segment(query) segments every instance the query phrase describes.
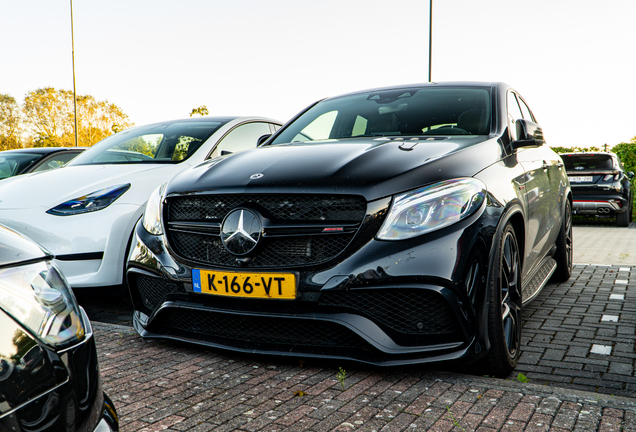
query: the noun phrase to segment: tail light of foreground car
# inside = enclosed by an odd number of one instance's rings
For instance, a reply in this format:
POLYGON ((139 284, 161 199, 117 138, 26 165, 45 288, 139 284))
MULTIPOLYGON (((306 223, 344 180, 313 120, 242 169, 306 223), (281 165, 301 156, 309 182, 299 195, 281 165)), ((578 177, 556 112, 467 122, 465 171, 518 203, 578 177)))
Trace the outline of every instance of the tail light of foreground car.
POLYGON ((485 184, 474 178, 461 178, 441 182, 422 188, 395 196, 389 213, 377 236, 378 240, 402 240, 414 237, 449 226, 475 213, 481 206, 484 201, 486 190, 485 184))

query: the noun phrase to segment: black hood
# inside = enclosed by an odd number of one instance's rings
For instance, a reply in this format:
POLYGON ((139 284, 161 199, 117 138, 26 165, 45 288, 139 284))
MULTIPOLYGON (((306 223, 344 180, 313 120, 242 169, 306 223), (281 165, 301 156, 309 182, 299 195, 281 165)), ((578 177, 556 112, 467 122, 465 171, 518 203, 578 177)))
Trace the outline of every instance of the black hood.
POLYGON ((358 194, 370 201, 441 180, 460 177, 472 177, 489 162, 500 158, 501 148, 495 140, 484 137, 465 137, 457 139, 442 138, 391 140, 384 138, 363 138, 270 146, 263 147, 231 155, 219 161, 211 161, 182 172, 171 181, 168 190, 168 194, 199 193, 276 193, 284 191, 291 187, 296 191, 314 193, 358 194))

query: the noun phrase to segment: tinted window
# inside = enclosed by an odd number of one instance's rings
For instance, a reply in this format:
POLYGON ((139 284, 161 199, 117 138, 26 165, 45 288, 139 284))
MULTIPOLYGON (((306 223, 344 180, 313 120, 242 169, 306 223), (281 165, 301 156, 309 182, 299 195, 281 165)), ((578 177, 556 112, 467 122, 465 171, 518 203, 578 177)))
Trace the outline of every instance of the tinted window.
POLYGON ((59 168, 71 160, 80 153, 77 152, 65 151, 56 154, 49 158, 38 166, 37 168, 33 169, 33 172, 37 172, 55 169, 59 168))
POLYGON ((562 157, 567 171, 589 170, 593 170, 597 169, 602 170, 610 170, 614 168, 612 157, 608 155, 598 155, 563 155, 562 157))
POLYGON ((522 99, 518 97, 519 106, 520 106, 523 116, 524 119, 536 122, 536 121, 529 108, 523 99, 522 99))
POLYGON ((282 133, 274 140, 273 144, 341 139, 365 136, 475 135, 490 134, 491 112, 489 90, 480 88, 452 88, 436 87, 434 88, 410 88, 369 92, 329 99, 315 105, 284 129, 282 133))
POLYGON ((42 154, 30 153, 12 153, 5 155, 0 155, 0 179, 2 179, 20 174, 25 169, 31 165, 35 161, 41 158, 42 154))
POLYGON ((72 160, 68 165, 104 164, 117 163, 177 163, 187 158, 197 150, 206 139, 226 122, 214 121, 197 121, 195 122, 178 122, 163 124, 158 124, 132 128, 116 134, 101 141, 72 160))
POLYGON ((240 125, 234 129, 222 139, 213 153, 214 156, 220 156, 224 151, 233 153, 256 147, 258 138, 267 134, 271 134, 271 131, 269 123, 257 122, 240 125))
POLYGON ((524 118, 520 108, 518 103, 517 98, 514 92, 509 91, 508 94, 507 103, 509 130, 512 140, 517 140, 516 121, 524 118))

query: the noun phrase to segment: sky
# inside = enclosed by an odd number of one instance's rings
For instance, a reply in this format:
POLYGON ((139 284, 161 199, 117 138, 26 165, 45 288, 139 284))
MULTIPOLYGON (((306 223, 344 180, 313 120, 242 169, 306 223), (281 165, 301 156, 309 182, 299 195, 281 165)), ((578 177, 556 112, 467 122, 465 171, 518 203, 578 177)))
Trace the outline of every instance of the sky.
MULTIPOLYGON (((316 100, 358 90, 428 81, 429 57, 429 0, 93 0, 74 0, 73 9, 76 92, 117 104, 135 125, 188 117, 192 109, 205 104, 211 115, 258 115, 286 121, 316 100)), ((636 0, 433 0, 432 81, 505 81, 524 97, 534 113, 550 146, 612 146, 636 136, 636 0)), ((73 78, 70 0, 0 0, 0 29, 5 39, 0 45, 0 93, 9 94, 22 102, 27 92, 46 87, 73 90, 73 78)))

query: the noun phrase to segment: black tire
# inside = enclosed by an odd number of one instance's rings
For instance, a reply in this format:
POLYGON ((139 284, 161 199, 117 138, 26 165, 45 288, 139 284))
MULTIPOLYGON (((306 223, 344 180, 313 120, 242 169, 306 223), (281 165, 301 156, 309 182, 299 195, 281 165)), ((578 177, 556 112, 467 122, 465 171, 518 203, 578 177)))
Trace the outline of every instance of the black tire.
POLYGON ((616 217, 616 226, 619 227, 628 227, 631 221, 631 203, 628 203, 628 209, 622 213, 617 214, 616 217))
POLYGON ((506 224, 495 253, 494 265, 490 272, 488 291, 489 303, 487 321, 489 342, 491 346, 485 357, 478 362, 476 366, 478 372, 489 376, 506 377, 513 371, 520 357, 521 341, 522 311, 521 268, 519 250, 515 232, 510 222, 506 224))
POLYGON ((557 250, 554 257, 557 263, 557 267, 552 277, 552 280, 559 283, 567 281, 570 277, 572 273, 573 257, 573 240, 572 217, 571 205, 568 199, 566 203, 564 215, 557 240, 556 241, 557 250))

